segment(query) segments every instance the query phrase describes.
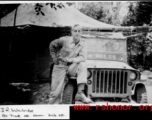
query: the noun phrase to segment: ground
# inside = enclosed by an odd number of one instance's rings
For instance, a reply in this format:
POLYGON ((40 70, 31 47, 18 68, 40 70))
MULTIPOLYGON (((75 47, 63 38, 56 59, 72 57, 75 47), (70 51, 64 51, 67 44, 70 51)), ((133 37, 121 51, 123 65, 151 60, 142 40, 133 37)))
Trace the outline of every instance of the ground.
MULTIPOLYGON (((10 84, 6 87, 5 86, 5 90, 1 91, 0 94, 0 104, 3 105, 14 105, 31 104, 29 105, 38 104, 36 105, 41 104, 48 104, 48 98, 50 90, 50 83, 35 83, 31 84, 25 83, 16 83, 12 84, 14 83, 10 84)), ((100 102, 92 103, 93 104, 103 104, 107 102, 103 101, 105 102, 98 101, 100 102)), ((80 102, 76 102, 76 104, 83 104, 80 102)), ((132 104, 136 104, 133 100, 131 103, 132 104)), ((125 103, 120 103, 123 104, 127 104, 125 103)), ((119 103, 117 102, 118 103, 113 103, 115 104, 119 103)))
MULTIPOLYGON (((46 83, 16 83, 4 84, 0 84, 0 105, 15 105, 28 104, 32 105, 33 104, 48 104, 48 101, 50 89, 50 83, 48 82, 44 82, 46 83)), ((143 71, 142 74, 146 76, 148 80, 152 81, 152 72, 148 71, 143 71)), ((105 101, 103 102, 100 101, 92 104, 97 104, 101 103, 101 104, 105 103, 105 101)), ((137 104, 133 101, 131 101, 131 104, 137 104)), ((76 104, 83 104, 80 102, 76 102, 76 104)), ((116 104, 115 102, 114 104, 116 104)))
POLYGON ((48 83, 35 83, 31 84, 27 83, 12 83, 4 87, 2 91, 1 89, 0 96, 0 104, 3 105, 12 104, 14 105, 21 104, 19 105, 24 104, 47 104, 48 102, 48 97, 50 90, 50 84, 48 83))

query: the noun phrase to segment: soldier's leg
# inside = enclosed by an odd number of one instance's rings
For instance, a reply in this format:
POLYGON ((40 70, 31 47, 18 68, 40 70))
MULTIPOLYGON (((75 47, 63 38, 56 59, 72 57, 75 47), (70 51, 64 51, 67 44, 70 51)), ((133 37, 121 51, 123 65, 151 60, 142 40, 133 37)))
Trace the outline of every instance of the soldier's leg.
POLYGON ((78 84, 82 83, 86 84, 87 82, 87 70, 86 63, 85 62, 82 62, 78 63, 74 63, 69 66, 68 71, 69 76, 77 76, 77 82, 78 84))
POLYGON ((49 101, 49 104, 60 104, 61 94, 64 83, 65 77, 67 72, 67 68, 69 67, 62 65, 54 65, 54 67, 52 73, 52 78, 51 89, 49 101))
POLYGON ((87 70, 86 63, 85 62, 81 62, 78 64, 72 64, 69 68, 68 73, 70 73, 71 77, 73 75, 77 75, 77 81, 78 87, 78 91, 76 95, 76 98, 75 99, 79 101, 81 101, 85 103, 91 103, 92 102, 91 99, 87 98, 84 93, 86 82, 87 84, 87 70))

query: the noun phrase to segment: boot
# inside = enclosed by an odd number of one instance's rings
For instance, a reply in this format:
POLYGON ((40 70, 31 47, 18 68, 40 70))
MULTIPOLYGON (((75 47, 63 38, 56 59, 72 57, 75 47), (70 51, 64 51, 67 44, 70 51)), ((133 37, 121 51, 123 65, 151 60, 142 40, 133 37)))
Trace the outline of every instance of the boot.
POLYGON ((78 85, 78 91, 75 97, 75 101, 80 101, 84 103, 92 103, 93 101, 89 98, 86 97, 84 93, 85 86, 86 85, 82 83, 78 85))

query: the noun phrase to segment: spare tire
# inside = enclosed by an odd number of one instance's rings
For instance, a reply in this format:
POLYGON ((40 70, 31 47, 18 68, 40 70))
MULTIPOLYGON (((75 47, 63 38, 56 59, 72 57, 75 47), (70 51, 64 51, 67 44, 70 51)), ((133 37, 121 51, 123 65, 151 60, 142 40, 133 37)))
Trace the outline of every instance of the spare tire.
POLYGON ((68 81, 63 92, 62 100, 62 104, 74 104, 74 84, 70 81, 68 81))

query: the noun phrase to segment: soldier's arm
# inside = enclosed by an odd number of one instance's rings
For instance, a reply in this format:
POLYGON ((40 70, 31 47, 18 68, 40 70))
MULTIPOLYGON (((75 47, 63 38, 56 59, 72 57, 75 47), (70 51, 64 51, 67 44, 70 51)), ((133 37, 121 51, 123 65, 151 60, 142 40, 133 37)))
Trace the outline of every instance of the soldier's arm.
POLYGON ((57 57, 56 55, 56 51, 63 45, 63 39, 61 38, 57 39, 56 39, 51 42, 49 46, 50 54, 53 59, 57 57))
POLYGON ((84 43, 82 49, 80 51, 78 56, 74 58, 73 57, 73 62, 77 63, 81 62, 85 62, 87 58, 87 46, 85 42, 84 43))

